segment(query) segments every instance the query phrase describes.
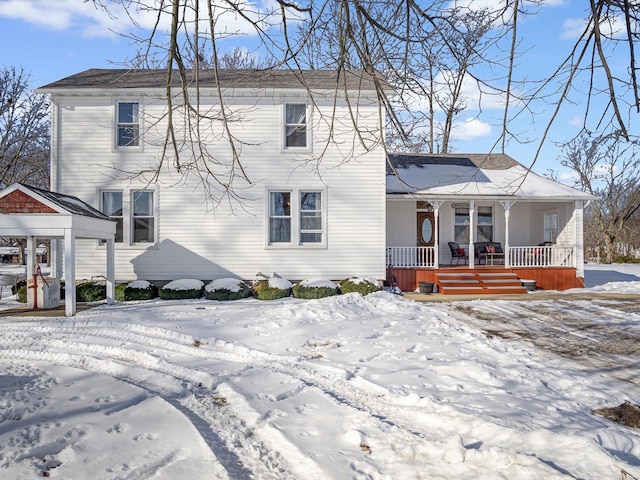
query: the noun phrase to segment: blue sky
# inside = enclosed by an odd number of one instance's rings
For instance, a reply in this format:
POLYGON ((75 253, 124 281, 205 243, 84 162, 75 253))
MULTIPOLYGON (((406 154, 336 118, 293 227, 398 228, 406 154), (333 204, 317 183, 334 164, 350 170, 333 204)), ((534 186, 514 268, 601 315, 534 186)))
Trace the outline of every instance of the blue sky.
MULTIPOLYGON (((128 39, 113 33, 131 30, 131 22, 121 13, 112 18, 105 13, 95 9, 92 3, 81 0, 0 0, 0 41, 4 47, 0 54, 0 67, 19 66, 31 75, 31 86, 35 88, 89 68, 114 68, 135 55, 136 50, 128 39)), ((548 0, 537 15, 528 18, 521 24, 520 31, 528 51, 519 61, 519 72, 533 79, 548 76, 573 46, 576 28, 580 27, 586 4, 580 0, 548 0)), ((481 121, 472 120, 473 114, 461 118, 458 133, 459 138, 454 145, 457 152, 477 153, 488 151, 495 142, 502 113, 499 109, 488 106, 481 121)), ((578 92, 574 95, 575 105, 565 107, 558 118, 540 158, 533 168, 540 174, 551 168, 562 174, 562 169, 557 162, 559 151, 553 142, 569 140, 576 131, 576 124, 582 110, 584 98, 578 92)), ((522 144, 510 143, 506 152, 525 165, 530 165, 544 127, 553 109, 553 105, 537 105, 534 114, 524 115, 510 126, 513 130, 531 139, 531 143, 522 144)), ((496 3, 498 0, 480 0, 485 3, 496 3)), ((149 20, 139 17, 139 21, 144 25, 149 20)))

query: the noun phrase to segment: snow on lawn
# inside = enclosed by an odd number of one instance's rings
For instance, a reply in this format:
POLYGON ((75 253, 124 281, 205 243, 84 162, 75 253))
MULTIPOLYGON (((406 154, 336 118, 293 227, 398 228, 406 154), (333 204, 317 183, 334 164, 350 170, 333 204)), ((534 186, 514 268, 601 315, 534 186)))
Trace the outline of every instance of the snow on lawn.
MULTIPOLYGON (((527 343, 489 335, 458 304, 419 304, 382 292, 363 297, 355 293, 318 300, 283 299, 275 301, 160 300, 102 305, 69 318, 1 317, 0 346, 0 479, 49 477, 65 479, 465 479, 640 479, 640 438, 638 431, 592 415, 591 409, 640 401, 639 387, 527 343)), ((587 282, 592 271, 625 283, 626 293, 640 293, 640 267, 588 269, 587 282)), ((467 304, 490 311, 521 312, 516 301, 477 301, 467 304)), ((580 305, 568 299, 540 302, 561 316, 580 305)), ((629 332, 640 330, 640 314, 628 310, 625 319, 629 332)), ((17 305, 5 289, 0 308, 17 305)), ((536 300, 528 302, 535 317, 536 300)))

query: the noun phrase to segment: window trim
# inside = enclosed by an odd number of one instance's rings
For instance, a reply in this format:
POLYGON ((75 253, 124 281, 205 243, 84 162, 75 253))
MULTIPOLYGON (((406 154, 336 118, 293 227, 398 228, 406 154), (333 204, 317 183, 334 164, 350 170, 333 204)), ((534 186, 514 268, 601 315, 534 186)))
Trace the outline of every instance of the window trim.
POLYGON ((328 195, 326 187, 315 187, 277 188, 267 187, 265 191, 265 249, 327 249, 328 228, 327 199, 328 195), (271 204, 271 192, 288 192, 291 196, 291 207, 290 211, 291 227, 291 231, 290 242, 271 242, 270 236, 271 204), (322 242, 302 242, 301 239, 301 208, 300 195, 305 192, 318 192, 322 195, 320 199, 322 230, 313 232, 321 234, 322 242))
MULTIPOLYGON (((103 202, 103 192, 122 192, 122 200, 123 238, 122 242, 115 242, 116 249, 146 249, 159 243, 159 213, 158 192, 158 188, 144 188, 124 187, 120 188, 112 186, 99 189, 97 191, 98 204, 97 209, 102 212, 104 207, 103 202), (153 217, 140 217, 143 218, 153 218, 153 242, 134 242, 134 222, 133 199, 133 193, 145 191, 153 193, 153 200, 152 204, 153 210, 153 217)), ((100 241, 97 243, 102 246, 106 242, 100 241)))
POLYGON ((282 106, 281 113, 281 148, 282 152, 291 153, 308 152, 312 152, 312 116, 313 110, 308 101, 304 100, 299 101, 285 101, 282 106), (287 118, 287 105, 305 105, 306 111, 306 146, 287 146, 287 126, 300 125, 298 124, 288 124, 286 120, 287 118))
MULTIPOLYGON (((112 133, 112 149, 115 151, 132 151, 139 152, 143 151, 143 104, 141 100, 137 98, 115 98, 113 102, 112 133), (138 145, 118 145, 119 137, 118 131, 121 124, 119 120, 119 105, 122 103, 137 103, 138 107, 138 145)), ((130 123, 122 122, 123 125, 130 123)))

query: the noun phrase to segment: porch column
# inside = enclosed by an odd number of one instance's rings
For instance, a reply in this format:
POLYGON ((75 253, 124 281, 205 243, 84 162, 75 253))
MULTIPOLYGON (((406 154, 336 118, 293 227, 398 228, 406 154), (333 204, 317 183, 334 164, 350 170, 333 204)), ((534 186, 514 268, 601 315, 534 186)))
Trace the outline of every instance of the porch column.
POLYGON ((115 285, 114 281, 115 273, 114 262, 115 264, 114 245, 114 240, 113 236, 107 240, 106 245, 107 250, 106 251, 107 268, 106 271, 106 296, 107 304, 113 304, 115 296, 115 285))
POLYGON ((509 226, 510 210, 511 206, 516 202, 512 201, 500 201, 500 202, 504 209, 505 221, 505 237, 504 258, 504 262, 505 268, 510 268, 509 237, 509 226))
POLYGON ((574 243, 575 253, 574 258, 576 273, 576 277, 584 279, 584 224, 584 202, 581 200, 576 200, 574 209, 575 223, 575 238, 574 243))
POLYGON ((469 204, 469 222, 470 220, 469 229, 469 268, 475 268, 475 253, 474 249, 475 237, 475 201, 470 199, 469 204))
POLYGON ((67 316, 74 316, 76 312, 76 299, 75 276, 75 238, 72 229, 65 229, 64 242, 64 260, 65 266, 64 270, 65 276, 65 311, 67 316))
POLYGON ((35 236, 27 236, 26 247, 27 251, 26 266, 26 275, 27 281, 31 280, 35 272, 35 267, 37 263, 36 240, 35 236))
POLYGON ((444 202, 442 201, 429 201, 434 210, 434 230, 435 228, 434 237, 434 264, 435 268, 439 268, 439 210, 444 202))

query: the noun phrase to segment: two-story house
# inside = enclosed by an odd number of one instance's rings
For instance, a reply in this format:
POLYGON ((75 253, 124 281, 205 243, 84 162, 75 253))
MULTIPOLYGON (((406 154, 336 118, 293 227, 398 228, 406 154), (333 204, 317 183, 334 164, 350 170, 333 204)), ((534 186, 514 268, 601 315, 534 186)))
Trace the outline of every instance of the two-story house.
MULTIPOLYGON (((80 198, 117 222, 115 245, 115 278, 120 281, 133 279, 168 280, 187 277, 205 280, 227 276, 251 279, 259 272, 276 272, 289 279, 318 278, 340 279, 355 275, 385 278, 385 153, 382 141, 384 121, 373 82, 356 73, 228 70, 199 72, 199 91, 188 90, 202 117, 197 125, 199 143, 194 135, 195 125, 185 122, 181 95, 175 96, 172 122, 184 138, 179 138, 181 169, 176 168, 174 157, 169 156, 159 168, 167 130, 166 70, 102 70, 92 69, 46 85, 37 91, 49 94, 52 103, 51 190, 80 198), (200 165, 191 165, 204 149, 200 165), (222 103, 227 123, 221 121, 222 103)), ((89 278, 104 274, 105 244, 95 240, 79 240, 76 247, 76 278, 89 278)))
MULTIPOLYGON (((403 290, 414 290, 421 281, 436 282, 444 292, 514 291, 513 282, 521 289, 519 279, 535 280, 544 289, 563 289, 583 285, 583 208, 593 197, 537 175, 506 154, 446 155, 387 155, 383 144, 385 119, 375 82, 363 74, 328 71, 256 71, 238 70, 198 71, 199 89, 186 89, 200 120, 188 114, 177 75, 170 109, 166 98, 166 70, 87 70, 38 89, 50 96, 52 105, 51 190, 80 198, 117 222, 115 242, 115 278, 119 281, 142 279, 161 281, 187 277, 205 280, 229 276, 251 279, 259 272, 276 272, 289 279, 320 278, 339 280, 353 275, 395 279, 403 290), (169 120, 176 135, 176 146, 165 144, 169 120), (467 272, 449 272, 452 265, 467 272)), ((76 278, 90 278, 105 274, 105 241, 84 238, 75 246, 76 278)))

